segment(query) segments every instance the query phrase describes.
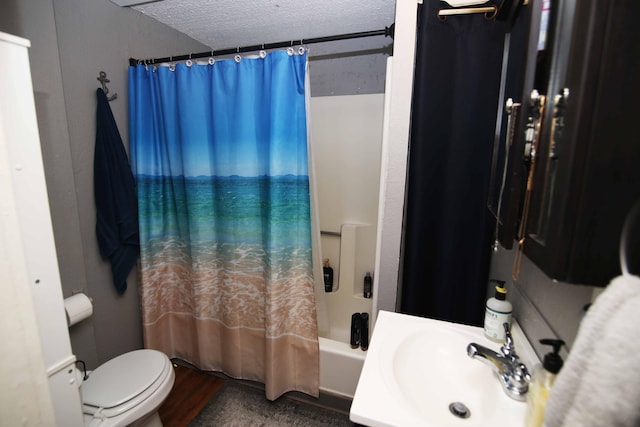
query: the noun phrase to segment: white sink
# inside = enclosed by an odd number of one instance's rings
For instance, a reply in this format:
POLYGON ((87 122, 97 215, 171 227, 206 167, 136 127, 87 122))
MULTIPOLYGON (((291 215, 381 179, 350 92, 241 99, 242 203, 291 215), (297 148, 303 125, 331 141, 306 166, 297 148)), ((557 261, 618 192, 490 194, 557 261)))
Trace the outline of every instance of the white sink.
MULTIPOLYGON (((506 395, 493 371, 486 365, 467 356, 466 347, 472 341, 499 352, 500 345, 485 338, 481 328, 382 311, 378 315, 375 327, 351 408, 350 418, 354 422, 374 427, 393 426, 485 426, 494 425, 517 426, 524 424, 526 403, 514 400, 506 395), (468 418, 460 418, 451 412, 449 405, 462 403, 469 413, 468 418)), ((512 332, 517 353, 530 370, 537 361, 535 353, 514 321, 512 332)))

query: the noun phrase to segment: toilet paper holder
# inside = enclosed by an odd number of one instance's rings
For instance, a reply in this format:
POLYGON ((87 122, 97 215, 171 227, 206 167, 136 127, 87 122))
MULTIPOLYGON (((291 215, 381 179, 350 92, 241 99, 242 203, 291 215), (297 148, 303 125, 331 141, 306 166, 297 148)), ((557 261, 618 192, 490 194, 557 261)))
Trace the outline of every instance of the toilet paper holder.
POLYGON ((73 293, 70 297, 64 299, 64 305, 67 322, 67 325, 70 327, 91 316, 93 312, 93 300, 81 291, 73 293))

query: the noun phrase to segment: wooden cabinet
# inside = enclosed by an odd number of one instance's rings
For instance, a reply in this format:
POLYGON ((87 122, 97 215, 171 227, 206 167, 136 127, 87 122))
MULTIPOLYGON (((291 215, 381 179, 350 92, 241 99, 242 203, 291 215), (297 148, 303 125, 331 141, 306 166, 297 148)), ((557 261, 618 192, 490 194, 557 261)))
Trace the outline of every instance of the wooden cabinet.
POLYGON ((499 241, 505 248, 513 247, 530 259, 550 277, 564 282, 603 286, 620 273, 619 246, 624 219, 634 203, 640 199, 640 136, 636 123, 640 123, 640 2, 629 0, 556 0, 551 2, 533 1, 522 9, 512 36, 519 30, 524 34, 509 50, 526 48, 526 59, 510 54, 505 100, 512 94, 514 104, 520 104, 517 117, 505 121, 494 156, 494 171, 497 177, 492 180, 493 192, 489 199, 489 208, 498 217, 499 241), (546 45, 539 37, 547 15, 548 19, 546 45), (539 96, 532 102, 531 94, 534 88, 539 96), (511 132, 513 138, 505 138, 511 132), (505 170, 504 188, 502 177, 505 170))

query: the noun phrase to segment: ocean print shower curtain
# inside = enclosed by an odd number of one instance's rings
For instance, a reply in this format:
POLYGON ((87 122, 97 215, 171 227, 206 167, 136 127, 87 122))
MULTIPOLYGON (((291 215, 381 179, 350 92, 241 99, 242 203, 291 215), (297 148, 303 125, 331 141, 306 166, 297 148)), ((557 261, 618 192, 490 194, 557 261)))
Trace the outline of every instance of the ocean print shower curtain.
POLYGON ((312 264, 305 94, 306 55, 277 50, 263 57, 218 60, 213 64, 179 64, 155 67, 140 65, 129 69, 130 154, 138 191, 141 253, 140 286, 145 346, 187 361, 204 370, 221 371, 233 377, 264 382, 269 400, 291 389, 318 396, 319 358, 312 264))

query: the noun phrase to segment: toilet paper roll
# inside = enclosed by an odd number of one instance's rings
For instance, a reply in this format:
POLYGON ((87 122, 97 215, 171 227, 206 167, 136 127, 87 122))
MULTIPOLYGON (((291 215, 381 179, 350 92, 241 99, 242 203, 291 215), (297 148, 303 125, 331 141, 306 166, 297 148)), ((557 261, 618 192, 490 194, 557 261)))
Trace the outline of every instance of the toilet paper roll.
POLYGON ((83 293, 79 293, 65 299, 64 300, 64 304, 68 326, 71 326, 91 316, 93 311, 92 303, 89 297, 83 293))

